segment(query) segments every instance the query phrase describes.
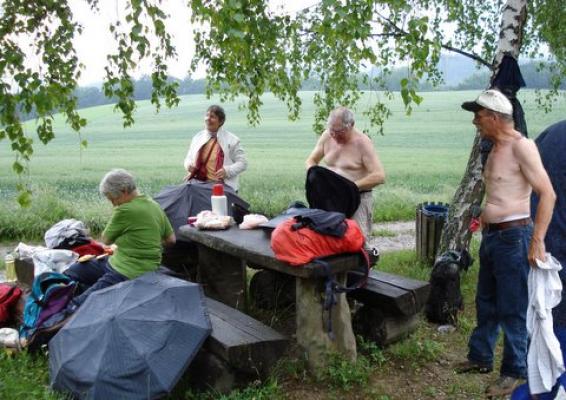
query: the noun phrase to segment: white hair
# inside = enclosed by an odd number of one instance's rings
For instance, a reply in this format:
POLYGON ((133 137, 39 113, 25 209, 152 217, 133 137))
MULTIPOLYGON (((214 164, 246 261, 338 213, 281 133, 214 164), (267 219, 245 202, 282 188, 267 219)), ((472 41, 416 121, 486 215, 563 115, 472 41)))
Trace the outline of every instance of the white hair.
POLYGON ((329 126, 333 121, 337 120, 341 122, 343 128, 350 128, 354 126, 354 115, 352 111, 345 107, 338 107, 331 111, 328 118, 327 123, 329 126))
POLYGON ((123 169, 113 169, 104 176, 100 183, 99 188, 100 193, 110 199, 116 199, 124 193, 129 194, 136 190, 136 185, 133 176, 127 171, 123 169))

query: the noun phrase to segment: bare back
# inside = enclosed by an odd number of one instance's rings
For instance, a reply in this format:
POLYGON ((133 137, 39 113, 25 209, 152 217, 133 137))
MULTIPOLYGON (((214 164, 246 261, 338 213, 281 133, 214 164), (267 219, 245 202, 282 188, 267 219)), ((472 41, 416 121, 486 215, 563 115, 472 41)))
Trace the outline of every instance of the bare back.
POLYGON ((484 223, 495 223, 530 215, 530 199, 532 187, 521 168, 521 161, 516 155, 518 146, 525 145, 520 142, 529 140, 524 138, 520 135, 511 139, 510 141, 494 146, 488 157, 483 175, 486 188, 486 203, 482 216, 484 223))

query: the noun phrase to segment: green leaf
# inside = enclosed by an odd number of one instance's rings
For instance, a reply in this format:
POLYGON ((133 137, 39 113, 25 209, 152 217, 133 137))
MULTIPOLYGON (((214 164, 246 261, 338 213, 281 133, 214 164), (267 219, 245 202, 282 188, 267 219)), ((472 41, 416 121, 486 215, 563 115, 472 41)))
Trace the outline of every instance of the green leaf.
POLYGON ((25 169, 24 165, 22 165, 19 161, 15 161, 12 165, 12 169, 16 172, 15 173, 19 175, 23 173, 25 169))
POLYGON ((24 191, 20 191, 17 197, 17 201, 21 207, 26 208, 30 206, 32 201, 32 194, 30 190, 22 190, 24 191))

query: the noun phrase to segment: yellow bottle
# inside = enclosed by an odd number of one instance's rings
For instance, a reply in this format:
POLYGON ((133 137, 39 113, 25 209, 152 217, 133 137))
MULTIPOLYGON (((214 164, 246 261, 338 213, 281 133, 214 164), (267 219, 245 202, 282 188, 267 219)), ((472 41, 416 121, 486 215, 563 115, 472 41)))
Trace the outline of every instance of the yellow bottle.
POLYGON ((9 282, 16 281, 17 277, 16 278, 15 266, 15 262, 14 258, 11 254, 7 254, 5 257, 6 280, 7 281, 9 282))

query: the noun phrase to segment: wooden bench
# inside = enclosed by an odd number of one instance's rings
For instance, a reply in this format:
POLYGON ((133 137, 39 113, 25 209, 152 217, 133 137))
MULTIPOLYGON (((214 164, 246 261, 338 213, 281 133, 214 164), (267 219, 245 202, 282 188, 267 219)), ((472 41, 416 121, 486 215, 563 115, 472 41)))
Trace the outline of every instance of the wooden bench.
POLYGON ((289 343, 287 338, 271 328, 239 311, 207 297, 206 302, 212 325, 212 332, 190 366, 187 373, 189 382, 195 388, 204 390, 213 389, 222 393, 227 393, 236 387, 241 386, 258 379, 263 380, 268 376, 273 367, 286 350, 289 343))
MULTIPOLYGON (((430 283, 396 275, 374 270, 370 272, 366 286, 350 293, 349 297, 363 303, 363 307, 356 312, 354 320, 354 330, 359 334, 381 345, 386 345, 394 342, 404 337, 415 329, 418 319, 418 314, 423 308, 428 298, 430 290, 430 283)), ((349 280, 359 279, 359 273, 349 272, 349 280)))
MULTIPOLYGON (((404 337, 416 328, 418 320, 418 315, 423 308, 428 298, 430 287, 429 283, 375 270, 371 270, 369 275, 367 285, 348 294, 348 297, 362 303, 363 307, 356 312, 353 317, 353 327, 356 334, 360 334, 382 346, 392 343, 404 337)), ((250 294, 257 307, 266 309, 285 308, 294 303, 295 289, 294 284, 287 276, 273 271, 263 270, 256 273, 252 278, 250 284, 250 294)), ((362 274, 350 271, 348 275, 350 285, 362 278, 362 274)))

